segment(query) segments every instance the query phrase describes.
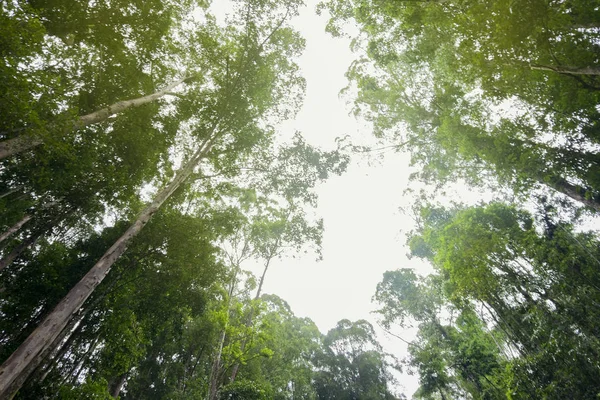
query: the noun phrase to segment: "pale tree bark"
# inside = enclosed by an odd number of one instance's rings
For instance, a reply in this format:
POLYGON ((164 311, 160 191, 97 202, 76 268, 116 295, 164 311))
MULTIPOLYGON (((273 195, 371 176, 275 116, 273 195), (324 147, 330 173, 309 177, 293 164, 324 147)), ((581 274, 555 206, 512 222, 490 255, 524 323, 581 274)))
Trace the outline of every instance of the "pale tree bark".
POLYGON ((32 216, 28 215, 25 215, 21 220, 16 223, 2 234, 0 236, 0 242, 2 242, 19 230, 22 226, 32 219, 32 216))
POLYGON ((541 179, 540 178, 539 182, 550 187, 556 191, 561 193, 567 196, 576 201, 581 203, 597 212, 600 212, 600 203, 592 197, 593 198, 586 197, 587 190, 586 189, 576 185, 574 185, 562 178, 555 178, 548 182, 548 181, 541 179))
POLYGON ((21 253, 31 246, 33 246, 42 236, 45 232, 45 230, 39 230, 24 240, 18 245, 14 248, 4 257, 0 261, 0 272, 14 261, 18 257, 22 254, 21 253))
POLYGON ((208 400, 216 400, 218 396, 219 386, 219 382, 221 375, 221 361, 222 353, 226 336, 226 329, 223 329, 220 336, 217 351, 212 364, 210 376, 210 382, 209 387, 208 400))
MULTIPOLYGON (((109 106, 86 115, 78 117, 72 125, 66 128, 66 133, 94 124, 104 121, 113 115, 121 113, 129 109, 139 107, 159 99, 167 95, 171 94, 170 91, 186 82, 191 78, 186 78, 171 83, 162 89, 149 95, 129 100, 120 101, 109 106)), ((12 155, 35 148, 44 143, 41 138, 25 134, 16 137, 0 142, 0 160, 12 155)))
POLYGON ((32 380, 42 383, 57 364, 60 359, 68 352, 86 324, 85 319, 89 314, 100 302, 106 298, 106 295, 112 291, 118 280, 118 278, 111 282, 107 289, 103 293, 96 295, 93 301, 87 304, 85 308, 81 307, 77 315, 73 317, 70 321, 47 351, 48 355, 44 358, 47 360, 39 360, 46 362, 46 364, 36 368, 35 372, 31 375, 32 380))
POLYGON ((176 191, 193 172, 195 168, 211 149, 213 140, 216 136, 212 135, 210 139, 206 140, 178 172, 172 181, 157 194, 152 202, 141 212, 133 223, 126 231, 106 252, 90 270, 70 291, 36 329, 6 361, 0 367, 0 399, 11 399, 20 388, 31 372, 30 365, 37 362, 42 353, 49 348, 70 320, 109 272, 115 261, 123 254, 130 243, 171 195, 176 191))
POLYGON ((22 186, 19 186, 19 187, 11 189, 4 193, 0 194, 0 199, 8 196, 19 191, 21 188, 22 190, 22 186))
MULTIPOLYGON (((210 375, 208 396, 208 400, 217 400, 219 389, 219 382, 222 375, 222 363, 221 361, 223 349, 226 337, 226 331, 229 323, 227 319, 220 335, 216 353, 215 353, 211 370, 210 375)), ((239 262, 235 267, 234 274, 230 283, 226 307, 228 315, 234 290, 237 284, 237 277, 239 270, 239 262)), ((243 249, 247 249, 247 243, 246 242, 243 249)))
POLYGON ((124 373, 115 379, 109 386, 109 394, 114 398, 118 398, 119 395, 126 382, 127 378, 127 373, 124 373))
POLYGON ((573 75, 587 75, 596 76, 600 75, 600 67, 592 66, 585 67, 581 68, 569 67, 558 66, 540 65, 530 65, 530 68, 534 70, 550 71, 555 72, 562 74, 573 75))
MULTIPOLYGON (((25 239, 18 245, 14 248, 0 260, 0 272, 9 265, 27 249, 36 244, 39 239, 48 232, 51 232, 54 226, 61 218, 61 215, 48 221, 40 228, 32 232, 30 236, 25 239)), ((52 202, 42 208, 48 208, 56 204, 56 202, 52 202)), ((7 245, 0 240, 0 248, 3 248, 7 245)), ((16 228, 15 224, 11 229, 16 228)), ((33 217, 29 217, 26 222, 33 217)), ((7 233, 6 231, 3 235, 7 233)))

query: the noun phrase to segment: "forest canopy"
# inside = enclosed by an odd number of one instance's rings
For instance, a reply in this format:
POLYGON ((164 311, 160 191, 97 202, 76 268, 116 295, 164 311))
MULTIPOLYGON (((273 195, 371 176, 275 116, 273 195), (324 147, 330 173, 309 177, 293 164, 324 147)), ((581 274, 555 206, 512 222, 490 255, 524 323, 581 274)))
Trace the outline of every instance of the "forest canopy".
POLYGON ((216 14, 208 0, 170 0, 17 0, 0 2, 0 399, 358 399, 534 399, 597 398, 600 394, 600 312, 600 244, 597 232, 584 230, 600 208, 600 8, 595 1, 503 0, 490 3, 478 0, 326 0, 310 11, 326 15, 329 34, 350 39, 355 59, 348 67, 346 97, 351 98, 353 116, 367 122, 375 139, 409 158, 413 184, 432 189, 414 200, 415 227, 407 234, 407 252, 431 265, 429 273, 408 265, 386 272, 373 292, 374 321, 336 316, 339 322, 324 335, 310 318, 297 316, 283 297, 265 292, 264 283, 275 262, 299 255, 322 259, 325 224, 317 212, 317 188, 371 150, 338 139, 336 149, 317 148, 299 132, 284 137, 280 127, 299 113, 307 86, 298 61, 307 43, 293 23, 305 4, 300 0, 231 0, 226 18, 216 14), (473 205, 440 200, 443 188, 458 182, 466 188, 493 191, 495 201, 473 205), (407 354, 391 354, 377 339, 381 329, 404 341, 407 354), (414 374, 420 385, 415 393, 398 394, 398 370, 414 374), (417 334, 408 341, 392 332, 411 328, 417 334), (248 270, 248 263, 261 269, 257 276, 248 270))

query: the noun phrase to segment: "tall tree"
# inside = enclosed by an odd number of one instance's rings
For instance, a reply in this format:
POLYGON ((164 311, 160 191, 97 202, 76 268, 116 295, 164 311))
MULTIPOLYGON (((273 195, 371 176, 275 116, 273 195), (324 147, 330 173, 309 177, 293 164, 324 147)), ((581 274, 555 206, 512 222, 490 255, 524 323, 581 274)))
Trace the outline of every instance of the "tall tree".
MULTIPOLYGON (((125 232, 46 318, 38 328, 2 366, 0 378, 0 393, 7 397, 16 391, 44 352, 65 327, 74 314, 108 273, 112 265, 124 252, 127 246, 168 198, 188 179, 202 160, 232 151, 245 152, 258 142, 266 140, 260 125, 260 119, 273 109, 284 110, 286 106, 281 107, 285 96, 279 85, 293 85, 298 82, 295 65, 289 61, 302 48, 302 43, 290 29, 283 26, 291 15, 295 14, 296 3, 282 4, 283 16, 274 22, 272 18, 280 15, 272 5, 259 2, 249 2, 244 4, 241 30, 230 29, 222 38, 225 64, 221 70, 213 76, 216 86, 210 97, 201 101, 202 109, 195 115, 200 119, 195 129, 198 143, 171 182, 158 192, 153 201, 142 211, 125 232), (229 68, 229 60, 233 67, 229 68)), ((296 99, 287 97, 293 107, 296 99)))
POLYGON ((333 0, 321 5, 332 13, 329 31, 341 34, 345 22, 355 20, 361 29, 353 44, 360 57, 349 70, 349 77, 358 89, 355 111, 373 121, 376 134, 388 136, 398 143, 398 149, 408 149, 412 154, 413 162, 422 168, 421 178, 438 181, 461 177, 475 184, 486 184, 497 179, 522 193, 533 187, 551 188, 595 210, 599 210, 598 157, 595 146, 598 142, 598 81, 592 66, 598 64, 597 29, 585 27, 589 17, 598 14, 591 2, 584 2, 570 9, 555 1, 500 1, 490 5, 476 1, 376 2, 359 0, 347 2, 333 0))
POLYGON ((330 330, 325 337, 323 350, 316 358, 317 372, 314 380, 314 384, 318 399, 396 399, 389 390, 388 385, 391 381, 390 366, 385 354, 376 339, 374 329, 365 319, 354 322, 347 320, 342 320, 337 323, 336 327, 330 330))
MULTIPOLYGON (((474 384, 478 392, 494 395, 500 387, 524 397, 563 397, 568 392, 584 398, 598 392, 597 366, 591 361, 598 350, 598 330, 588 319, 597 313, 594 305, 598 296, 598 275, 592 266, 598 264, 596 238, 590 234, 573 232, 572 227, 561 221, 546 208, 537 222, 529 213, 502 204, 494 203, 476 208, 451 210, 423 208, 423 227, 410 239, 412 254, 430 259, 439 272, 436 280, 444 302, 461 311, 464 316, 457 320, 455 328, 462 334, 455 337, 450 329, 442 336, 449 346, 451 358, 442 354, 442 359, 456 371, 456 375, 474 384), (489 363, 492 348, 492 338, 501 353, 508 353, 498 365, 507 364, 501 370, 489 363), (486 345, 478 331, 477 324, 482 326, 491 325, 499 335, 489 333, 486 345), (480 365, 476 369, 490 373, 475 382, 470 365, 480 365), (569 360, 564 368, 548 361, 557 358, 569 360), (469 360, 469 352, 474 351, 475 359, 469 360), (475 310, 480 310, 477 318, 473 319, 475 310)), ((402 287, 387 283, 381 298, 390 302, 383 308, 384 314, 395 318, 394 310, 408 310, 397 298, 405 295, 402 287)), ((470 392, 468 383, 460 386, 470 392)))

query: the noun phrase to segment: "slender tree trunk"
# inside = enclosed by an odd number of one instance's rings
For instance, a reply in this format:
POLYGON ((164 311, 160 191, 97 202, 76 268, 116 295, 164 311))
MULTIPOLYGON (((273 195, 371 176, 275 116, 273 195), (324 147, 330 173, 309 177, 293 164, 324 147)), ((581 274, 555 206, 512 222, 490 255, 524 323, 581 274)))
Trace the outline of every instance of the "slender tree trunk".
MULTIPOLYGON (((128 109, 142 106, 168 95, 170 91, 184 83, 188 78, 176 81, 168 85, 164 88, 156 92, 149 95, 129 100, 120 101, 109 106, 78 118, 66 131, 66 133, 94 124, 104 121, 111 116, 122 112, 128 109)), ((44 142, 41 138, 25 134, 0 142, 0 159, 37 147, 44 142)))
POLYGON ((86 360, 88 360, 93 354, 97 347, 100 342, 100 333, 98 333, 93 341, 83 356, 80 357, 79 361, 64 378, 60 386, 66 384, 71 377, 71 384, 74 385, 78 382, 80 376, 84 369, 86 360))
POLYGON ((38 368, 30 380, 43 382, 47 376, 54 368, 59 360, 70 350, 73 343, 86 325, 85 319, 89 314, 106 296, 112 289, 115 285, 118 279, 114 279, 105 292, 96 296, 93 301, 87 304, 85 308, 81 308, 78 315, 70 320, 66 327, 57 338, 53 344, 49 347, 48 351, 49 355, 47 356, 48 360, 44 368, 38 368))
MULTIPOLYGON (((50 346, 35 360, 31 364, 27 366, 27 375, 34 373, 34 372, 46 358, 51 356, 50 353, 54 346, 58 346, 64 338, 66 334, 70 329, 65 329, 54 341, 51 346, 50 346)), ((44 372, 43 378, 50 372, 51 368, 44 372)), ((9 400, 13 396, 7 397, 9 400)), ((5 397, 0 397, 2 400, 5 397)))
POLYGON ((550 71, 568 75, 589 75, 596 76, 600 75, 600 67, 585 67, 581 68, 569 67, 556 66, 542 65, 531 65, 530 68, 534 70, 550 71))
POLYGON ((123 254, 130 243, 165 202, 181 185, 192 173, 195 167, 211 148, 212 139, 207 139, 185 165, 177 173, 174 179, 156 195, 154 200, 144 209, 133 223, 127 230, 108 250, 81 280, 70 291, 38 327, 6 361, 0 367, 0 399, 11 399, 32 371, 27 367, 36 361, 45 350, 49 347, 94 290, 106 276, 114 262, 123 254))
POLYGON ((0 260, 0 271, 1 271, 10 264, 25 250, 36 243, 40 238, 46 230, 41 230, 35 233, 34 233, 22 242, 17 246, 8 254, 0 260))
MULTIPOLYGON (((222 353, 226 337, 226 330, 229 323, 229 319, 227 319, 220 336, 216 354, 215 354, 211 370, 208 396, 208 400, 216 400, 218 395, 219 386, 219 382, 221 375, 221 363, 222 353)), ((226 305, 228 318, 229 316, 230 306, 234 290, 237 284, 237 276, 240 269, 239 260, 238 260, 230 285, 226 305)), ((246 245, 245 243, 244 249, 246 249, 246 245)))
MULTIPOLYGON (((264 269, 260 279, 256 294, 254 299, 257 300, 261 295, 265 277, 269 267, 272 257, 268 257, 266 261, 264 269)), ((230 378, 230 382, 234 382, 237 376, 240 367, 240 363, 238 361, 233 367, 232 372, 230 378)), ((253 315, 251 314, 248 319, 246 323, 246 327, 251 327, 253 323, 253 315)), ((247 343, 247 339, 243 339, 240 349, 242 354, 245 350, 247 343)))
POLYGON ((25 215, 22 219, 15 224, 2 234, 0 236, 0 242, 2 242, 19 230, 22 226, 30 220, 33 218, 29 215, 25 215))
POLYGON ((210 382, 208 400, 216 400, 217 398, 219 386, 219 381, 221 366, 221 360, 226 334, 226 329, 224 328, 221 333, 217 350, 212 366, 210 376, 210 382))
POLYGON ((10 195, 18 191, 23 187, 21 186, 18 187, 13 189, 12 189, 4 193, 0 194, 0 199, 10 195))

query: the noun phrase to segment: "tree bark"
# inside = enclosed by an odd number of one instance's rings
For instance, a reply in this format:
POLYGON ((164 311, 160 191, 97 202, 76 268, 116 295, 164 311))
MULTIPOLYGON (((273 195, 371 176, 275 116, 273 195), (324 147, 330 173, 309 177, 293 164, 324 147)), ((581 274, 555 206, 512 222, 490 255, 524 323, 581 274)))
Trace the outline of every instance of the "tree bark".
MULTIPOLYGON (((269 267, 272 257, 269 257, 266 261, 264 269, 260 279, 256 294, 254 300, 258 300, 260 296, 264 282, 265 277, 269 267)), ((234 382, 237 376, 238 370, 239 372, 240 362, 237 362, 233 367, 232 372, 230 378, 230 382, 234 382)), ((252 311, 245 325, 248 327, 251 327, 253 323, 253 317, 252 311)), ((240 348, 242 355, 245 350, 248 340, 244 339, 241 344, 240 348)))
POLYGON ((587 191, 586 189, 576 185, 573 185, 563 178, 556 177, 548 181, 541 179, 537 180, 542 184, 547 185, 553 189, 569 197, 574 200, 583 204, 593 209, 597 212, 600 212, 600 203, 593 198, 587 198, 586 195, 587 191))
POLYGON ((109 393, 113 398, 117 398, 119 395, 127 379, 127 373, 124 373, 118 377, 112 382, 111 383, 109 387, 109 393))
POLYGON ((556 72, 561 74, 574 75, 589 75, 596 76, 600 75, 600 67, 585 67, 581 68, 569 67, 556 66, 540 65, 531 65, 530 68, 534 70, 551 71, 556 72))
POLYGON ((208 400, 216 400, 218 395, 219 385, 219 381, 221 366, 221 362, 222 352, 224 345, 226 334, 226 329, 224 328, 221 333, 217 350, 213 363, 211 370, 209 391, 208 400))
MULTIPOLYGON (((208 400, 217 400, 219 388, 219 382, 221 375, 221 361, 223 349, 226 337, 226 331, 229 323, 229 319, 227 319, 220 336, 216 354, 215 354, 211 370, 209 385, 208 400)), ((227 315, 229 316, 232 296, 237 283, 237 275, 240 270, 239 261, 235 268, 234 274, 230 283, 226 305, 227 309, 227 315)))
POLYGON ((9 265, 25 250, 36 243, 45 232, 45 230, 41 230, 35 233, 34 233, 18 245, 8 254, 0 260, 0 272, 9 265))
MULTIPOLYGON (((109 106, 78 118, 71 126, 67 128, 66 133, 94 124, 104 121, 113 115, 120 113, 128 109, 142 106, 168 95, 171 90, 186 82, 188 78, 173 82, 162 89, 149 95, 129 100, 120 101, 109 106)), ((41 138, 25 134, 0 142, 0 160, 19 153, 34 148, 44 143, 41 138)))
POLYGON ((29 215, 25 215, 22 219, 15 224, 2 234, 0 236, 0 242, 2 242, 19 230, 22 226, 30 220, 33 218, 29 215))
POLYGON ((14 193, 20 191, 18 190, 22 189, 22 186, 19 186, 19 187, 12 189, 8 190, 7 192, 3 193, 0 195, 0 199, 8 196, 14 193))
POLYGON ((108 250, 90 270, 71 290, 37 328, 5 362, 0 367, 0 399, 11 399, 21 386, 31 372, 30 365, 36 362, 42 353, 47 350, 80 307, 107 275, 115 261, 123 254, 130 243, 165 202, 181 185, 192 173, 194 169, 201 159, 205 157, 212 145, 212 139, 207 139, 185 165, 177 173, 174 179, 156 195, 153 201, 143 210, 130 227, 126 231, 108 250))

